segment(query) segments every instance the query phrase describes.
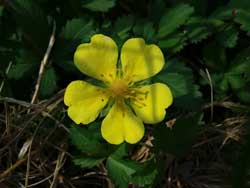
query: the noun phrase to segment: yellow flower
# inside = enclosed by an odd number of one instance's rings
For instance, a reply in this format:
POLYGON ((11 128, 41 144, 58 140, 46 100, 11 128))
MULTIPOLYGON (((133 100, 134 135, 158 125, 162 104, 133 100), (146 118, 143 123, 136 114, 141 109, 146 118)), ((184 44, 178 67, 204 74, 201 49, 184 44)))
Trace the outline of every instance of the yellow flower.
POLYGON ((147 79, 155 75, 163 68, 164 62, 164 57, 159 47, 155 45, 146 45, 144 40, 140 38, 133 38, 126 41, 121 49, 120 64, 118 62, 118 49, 116 44, 110 37, 100 34, 96 34, 91 38, 91 42, 79 45, 74 55, 74 62, 76 66, 80 71, 89 76, 104 82, 105 87, 96 86, 84 81, 74 81, 69 84, 65 91, 64 102, 68 107, 68 116, 77 124, 87 124, 94 121, 108 102, 112 102, 112 107, 103 121, 101 127, 101 131, 103 138, 112 144, 119 144, 125 141, 132 144, 137 142, 144 136, 144 127, 143 123, 155 124, 163 120, 165 116, 165 109, 171 105, 173 98, 170 89, 164 84, 160 83, 156 83, 149 85, 142 85, 134 84, 138 81, 147 79))

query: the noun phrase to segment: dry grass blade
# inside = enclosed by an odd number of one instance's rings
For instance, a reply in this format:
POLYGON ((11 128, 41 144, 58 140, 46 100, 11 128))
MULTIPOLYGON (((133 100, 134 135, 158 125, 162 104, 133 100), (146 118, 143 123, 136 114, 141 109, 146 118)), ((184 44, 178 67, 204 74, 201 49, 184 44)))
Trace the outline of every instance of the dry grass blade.
POLYGON ((39 69, 39 73, 37 81, 35 88, 35 91, 32 97, 31 104, 34 104, 37 98, 41 82, 43 74, 44 74, 45 67, 48 61, 49 56, 53 47, 55 40, 56 23, 54 21, 53 26, 52 34, 51 34, 49 42, 48 47, 42 61, 39 69))

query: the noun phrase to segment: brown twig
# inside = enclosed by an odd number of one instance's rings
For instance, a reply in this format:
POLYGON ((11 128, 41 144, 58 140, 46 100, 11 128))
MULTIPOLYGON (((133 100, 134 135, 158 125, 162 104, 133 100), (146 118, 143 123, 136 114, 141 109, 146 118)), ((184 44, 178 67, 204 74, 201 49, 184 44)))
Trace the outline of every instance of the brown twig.
POLYGON ((36 104, 32 104, 25 101, 20 100, 8 97, 0 97, 0 102, 4 101, 2 102, 17 104, 24 107, 29 108, 36 106, 39 106, 36 104))
POLYGON ((213 120, 213 116, 214 108, 213 104, 214 100, 213 97, 214 99, 213 94, 213 86, 211 77, 209 72, 207 68, 206 67, 205 71, 207 75, 210 87, 210 95, 211 109, 210 119, 211 123, 213 120))
POLYGON ((61 169, 65 154, 64 150, 63 152, 60 153, 58 157, 56 165, 53 176, 53 180, 50 186, 50 188, 56 188, 57 186, 57 182, 60 169, 61 169))
MULTIPOLYGON (((21 165, 27 160, 28 156, 25 157, 15 162, 15 164, 14 164, 10 167, 0 174, 0 179, 7 177, 11 172, 21 165)), ((34 152, 31 152, 31 155, 35 154, 35 150, 34 152)))
POLYGON ((35 91, 32 98, 31 103, 32 104, 34 104, 37 98, 41 82, 43 74, 44 74, 45 67, 48 61, 48 58, 50 54, 55 41, 55 35, 56 25, 54 21, 53 27, 52 34, 51 34, 49 42, 48 47, 44 56, 41 62, 40 66, 39 73, 37 81, 35 88, 35 91))
MULTIPOLYGON (((7 75, 12 65, 12 61, 10 61, 8 66, 5 72, 6 76, 7 75)), ((4 78, 0 86, 0 95, 2 91, 5 83, 5 79, 4 78)))

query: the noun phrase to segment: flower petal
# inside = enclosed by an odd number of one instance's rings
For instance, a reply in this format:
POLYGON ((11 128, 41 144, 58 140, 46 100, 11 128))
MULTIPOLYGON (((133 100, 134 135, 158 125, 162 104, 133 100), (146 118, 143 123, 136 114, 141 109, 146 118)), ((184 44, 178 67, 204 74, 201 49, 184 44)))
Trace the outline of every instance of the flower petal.
POLYGON ((139 87, 141 88, 136 89, 137 95, 135 99, 130 102, 132 102, 131 104, 134 110, 138 117, 140 117, 143 121, 143 122, 152 124, 157 123, 163 120, 166 114, 165 109, 171 105, 173 100, 172 94, 170 90, 167 85, 160 83, 155 83, 155 84, 144 86, 139 87))
POLYGON ((125 104, 121 105, 117 103, 115 103, 108 114, 104 120, 103 119, 101 130, 103 138, 112 144, 121 144, 124 140, 129 143, 133 144, 137 142, 143 137, 144 133, 144 126, 140 118, 136 117, 133 113, 125 104))
POLYGON ((66 89, 64 97, 64 101, 65 105, 69 106, 68 110, 68 114, 71 119, 77 124, 84 123, 82 124, 87 124, 95 120, 102 109, 107 103, 109 98, 108 96, 105 92, 105 90, 99 87, 95 86, 83 81, 74 81, 70 83, 66 89))
POLYGON ((121 60, 123 73, 126 79, 128 79, 135 82, 138 81, 146 79, 153 76, 159 72, 163 67, 164 63, 164 57, 162 53, 162 52, 158 46, 153 44, 149 45, 146 45, 144 40, 141 38, 134 38, 127 40, 124 44, 121 51, 121 60))
POLYGON ((93 36, 92 35, 91 42, 89 43, 85 43, 78 46, 76 51, 74 55, 74 62, 78 69, 85 74, 91 77, 93 77, 99 80, 110 81, 110 79, 114 78, 116 74, 116 69, 118 54, 118 49, 116 43, 109 37, 101 34, 97 34, 93 36))

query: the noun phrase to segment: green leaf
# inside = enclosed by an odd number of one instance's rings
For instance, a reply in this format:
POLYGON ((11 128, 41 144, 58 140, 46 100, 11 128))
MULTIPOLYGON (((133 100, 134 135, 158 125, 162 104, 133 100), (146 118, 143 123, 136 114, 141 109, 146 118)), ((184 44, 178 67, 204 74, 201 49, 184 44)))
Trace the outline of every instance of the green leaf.
POLYGON ((94 34, 93 21, 92 19, 74 19, 67 21, 66 25, 63 28, 61 34, 60 32, 60 37, 55 44, 53 51, 53 58, 56 64, 62 68, 67 72, 70 72, 76 74, 78 71, 75 66, 72 60, 73 55, 76 48, 79 44, 89 41, 90 37, 94 34))
POLYGON ((194 8, 187 4, 181 4, 177 6, 168 10, 165 15, 161 18, 159 25, 158 37, 161 38, 166 36, 177 29, 180 26, 186 22, 186 21, 191 15, 194 11, 194 8))
POLYGON ((239 33, 236 27, 232 26, 227 27, 224 31, 222 31, 216 35, 216 38, 219 43, 223 46, 227 48, 232 48, 236 46, 238 38, 239 33))
POLYGON ((250 148, 249 129, 249 125, 250 125, 249 121, 246 123, 245 123, 244 127, 248 127, 246 129, 246 134, 242 135, 242 142, 239 149, 240 149, 240 152, 237 152, 238 155, 236 159, 235 158, 236 163, 233 163, 233 167, 231 177, 231 182, 232 188, 239 188, 237 187, 245 188, 249 188, 249 182, 248 184, 249 178, 248 178, 250 171, 250 160, 249 162, 250 154, 250 148))
POLYGON ((234 20, 235 20, 235 22, 240 24, 242 26, 240 27, 243 31, 250 32, 250 25, 249 21, 250 19, 250 15, 249 11, 241 10, 237 13, 237 14, 234 20))
POLYGON ((170 36, 166 39, 160 40, 158 44, 160 47, 161 48, 168 49, 175 48, 173 47, 180 45, 178 44, 182 44, 185 40, 185 34, 181 32, 182 33, 178 33, 170 36))
POLYGON ((234 14, 234 10, 233 8, 225 7, 220 7, 218 8, 214 11, 210 17, 211 18, 221 20, 228 20, 233 19, 235 15, 234 14))
POLYGON ((164 68, 159 74, 155 76, 154 81, 166 83, 170 88, 174 97, 174 103, 173 105, 180 110, 186 112, 195 111, 201 108, 202 102, 201 93, 199 90, 199 86, 194 83, 194 80, 192 70, 186 66, 185 66, 184 62, 181 62, 175 59, 170 59, 164 68))
POLYGON ((158 170, 156 166, 157 166, 156 161, 154 155, 151 159, 141 164, 141 168, 137 170, 135 174, 132 175, 132 180, 130 181, 134 182, 132 183, 140 187, 146 187, 144 186, 154 187, 153 184, 154 183, 156 179, 158 174, 158 170))
POLYGON ((77 149, 83 153, 87 154, 89 156, 100 158, 107 156, 110 152, 110 149, 108 145, 100 142, 100 135, 99 124, 95 123, 90 125, 89 124, 89 128, 85 127, 81 127, 78 125, 72 125, 70 129, 70 136, 71 142, 75 145, 77 149), (97 128, 98 126, 98 130, 97 128))
POLYGON ((230 84, 232 89, 237 91, 239 89, 245 86, 250 80, 250 51, 248 48, 243 50, 239 53, 238 53, 234 60, 231 63, 229 69, 225 75, 224 74, 226 80, 227 79, 230 84))
POLYGON ((155 179, 157 175, 158 174, 156 169, 153 169, 152 171, 145 173, 135 176, 134 175, 132 181, 135 185, 136 184, 140 186, 143 187, 147 185, 151 185, 155 179))
POLYGON ((189 90, 192 86, 193 78, 192 71, 190 68, 186 67, 184 63, 179 61, 176 59, 170 59, 166 64, 166 65, 162 71, 155 77, 155 80, 161 82, 166 83, 170 88, 175 98, 178 97, 183 96, 189 93, 189 90))
POLYGON ((249 84, 239 90, 235 91, 238 93, 236 93, 238 97, 242 102, 250 104, 250 90, 249 88, 250 82, 247 83, 249 84))
POLYGON ((197 43, 204 39, 205 39, 214 32, 217 28, 223 24, 223 22, 219 20, 213 19, 207 19, 196 17, 192 17, 194 18, 190 18, 190 19, 187 23, 187 25, 185 29, 186 30, 186 34, 189 39, 192 43, 197 43))
POLYGON ((127 143, 123 143, 121 144, 120 144, 116 150, 112 153, 112 156, 116 158, 122 158, 127 156, 128 154, 128 144, 127 143))
POLYGON ((250 10, 250 5, 249 0, 230 0, 229 5, 228 3, 228 7, 236 9, 239 9, 250 10))
POLYGON ((112 180, 117 184, 115 185, 119 185, 119 187, 128 187, 128 185, 131 179, 131 177, 136 171, 135 167, 132 161, 127 161, 113 157, 108 157, 106 167, 108 171, 108 174, 112 180))
POLYGON ((127 16, 123 16, 117 19, 115 22, 113 30, 115 34, 119 36, 123 40, 128 38, 129 36, 129 32, 132 28, 134 23, 134 17, 131 15, 127 16))
POLYGON ((27 77, 31 77, 35 70, 38 69, 39 64, 39 60, 35 57, 34 56, 29 50, 25 49, 21 49, 18 51, 18 55, 15 58, 15 62, 11 67, 8 73, 8 78, 13 79, 19 80, 19 79, 27 77))
POLYGON ((35 67, 34 64, 29 63, 29 64, 27 63, 25 64, 18 64, 11 66, 11 67, 8 73, 8 78, 18 80, 25 77, 30 76, 32 74, 35 67))
POLYGON ((114 7, 116 3, 116 0, 90 0, 85 3, 83 3, 82 6, 90 10, 98 12, 107 12, 109 9, 114 7))
POLYGON ((93 20, 90 20, 77 18, 67 21, 67 22, 60 35, 62 38, 70 40, 79 40, 79 42, 87 42, 92 34, 93 34, 93 20))
POLYGON ((136 36, 140 36, 145 39, 148 43, 152 43, 155 42, 155 35, 156 31, 154 27, 154 24, 145 19, 137 19, 135 24, 133 28, 133 31, 136 36))
POLYGON ((92 168, 96 166, 102 162, 105 158, 98 158, 86 156, 80 156, 78 157, 73 159, 74 164, 79 166, 83 168, 92 168))
POLYGON ((232 74, 226 73, 228 74, 225 74, 226 79, 227 79, 231 86, 233 90, 236 90, 241 88, 246 84, 246 80, 243 79, 241 75, 236 74, 232 74))
POLYGON ((225 68, 227 64, 225 49, 222 47, 217 43, 213 41, 205 45, 202 51, 205 64, 212 70, 215 71, 225 71, 225 68))
POLYGON ((191 148, 193 143, 197 136, 199 131, 200 131, 202 123, 201 121, 202 115, 200 114, 196 114, 190 117, 182 117, 179 119, 177 119, 175 123, 171 129, 166 127, 167 126, 157 126, 155 130, 154 131, 154 145, 158 150, 166 152, 166 153, 175 155, 177 157, 181 157, 188 152, 191 148))
POLYGON ((12 6, 13 10, 10 12, 12 12, 17 23, 21 28, 23 32, 23 36, 26 40, 31 46, 34 51, 38 52, 41 58, 43 56, 47 47, 49 39, 50 34, 52 30, 49 26, 46 15, 42 10, 36 3, 36 1, 28 0, 17 0, 12 2, 12 6))
POLYGON ((43 97, 47 97, 52 95, 57 89, 57 77, 54 69, 52 68, 50 68, 46 70, 45 71, 42 78, 40 87, 39 92, 42 98, 43 97))

